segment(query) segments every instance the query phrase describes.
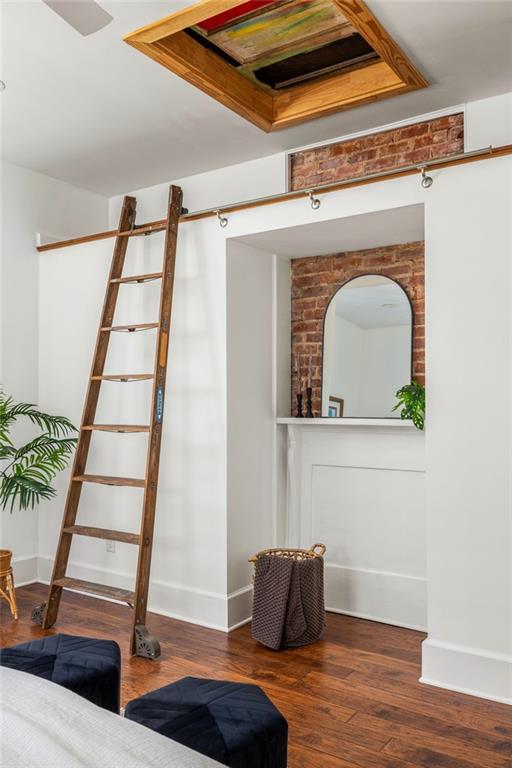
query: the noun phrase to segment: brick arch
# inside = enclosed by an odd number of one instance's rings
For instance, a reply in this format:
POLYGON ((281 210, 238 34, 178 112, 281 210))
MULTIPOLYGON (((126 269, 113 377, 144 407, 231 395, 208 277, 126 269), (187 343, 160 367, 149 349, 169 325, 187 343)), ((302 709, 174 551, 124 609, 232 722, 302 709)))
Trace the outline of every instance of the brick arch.
POLYGON ((323 327, 326 310, 332 298, 343 284, 354 278, 368 274, 379 274, 393 279, 403 288, 410 300, 414 317, 412 372, 413 379, 425 384, 425 325, 424 302, 424 241, 418 241, 359 251, 355 251, 322 256, 293 259, 291 263, 291 293, 292 413, 294 413, 297 384, 293 369, 293 363, 298 355, 303 373, 307 371, 310 355, 312 364, 312 394, 314 415, 320 415, 321 409, 323 327))

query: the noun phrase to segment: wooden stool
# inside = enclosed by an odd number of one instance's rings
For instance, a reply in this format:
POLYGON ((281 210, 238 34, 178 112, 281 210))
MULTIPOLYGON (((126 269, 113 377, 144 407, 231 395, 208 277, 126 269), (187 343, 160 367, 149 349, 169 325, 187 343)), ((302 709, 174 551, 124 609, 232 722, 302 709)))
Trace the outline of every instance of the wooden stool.
POLYGON ((0 572, 0 596, 6 600, 9 606, 14 619, 17 620, 18 616, 12 567, 7 568, 9 569, 0 572))

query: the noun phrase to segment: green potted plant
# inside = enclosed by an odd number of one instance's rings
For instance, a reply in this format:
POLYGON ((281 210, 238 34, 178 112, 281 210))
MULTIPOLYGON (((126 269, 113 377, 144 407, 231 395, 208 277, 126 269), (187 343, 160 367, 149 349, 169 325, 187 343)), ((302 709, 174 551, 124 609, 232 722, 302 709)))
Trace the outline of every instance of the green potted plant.
MULTIPOLYGON (((0 391, 0 508, 5 509, 9 506, 11 514, 16 509, 24 510, 35 507, 42 499, 51 499, 57 494, 52 484, 54 477, 66 467, 78 441, 73 435, 77 430, 66 417, 51 415, 40 411, 33 405, 25 403, 17 403, 0 391), (16 447, 11 436, 11 429, 17 420, 26 418, 41 432, 25 445, 16 447)), ((9 569, 12 555, 10 550, 0 548, 0 573, 9 569)))
POLYGON ((426 394, 425 387, 416 381, 413 381, 409 384, 404 386, 396 392, 398 402, 392 410, 395 411, 401 408, 400 414, 401 420, 410 419, 418 430, 423 430, 424 428, 426 405, 426 394))

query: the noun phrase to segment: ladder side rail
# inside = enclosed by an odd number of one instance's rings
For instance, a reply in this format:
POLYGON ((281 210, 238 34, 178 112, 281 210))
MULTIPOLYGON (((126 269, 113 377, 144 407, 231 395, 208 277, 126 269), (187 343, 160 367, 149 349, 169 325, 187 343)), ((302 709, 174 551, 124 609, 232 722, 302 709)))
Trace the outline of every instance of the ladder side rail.
POLYGON ((146 617, 153 539, 158 481, 167 367, 170 326, 172 309, 179 219, 182 213, 182 191, 178 186, 170 186, 164 253, 163 273, 160 298, 159 321, 156 343, 153 389, 147 457, 146 476, 140 534, 139 556, 137 566, 135 600, 131 641, 131 654, 142 651, 141 655, 152 657, 160 655, 159 642, 149 636, 144 626, 146 617))
MULTIPOLYGON (((45 612, 42 625, 45 630, 56 622, 63 587, 53 585, 55 581, 65 577, 71 548, 72 534, 63 530, 75 524, 82 487, 82 482, 75 482, 73 478, 84 474, 93 432, 80 429, 79 437, 72 468, 57 549, 45 612)), ((111 334, 101 330, 112 325, 120 285, 111 281, 120 278, 122 274, 129 238, 120 236, 116 240, 95 347, 82 416, 81 426, 94 423, 101 385, 101 380, 93 380, 92 376, 102 376, 104 368, 111 334)), ((134 227, 136 212, 136 198, 125 196, 119 222, 119 231, 127 231, 134 227)))

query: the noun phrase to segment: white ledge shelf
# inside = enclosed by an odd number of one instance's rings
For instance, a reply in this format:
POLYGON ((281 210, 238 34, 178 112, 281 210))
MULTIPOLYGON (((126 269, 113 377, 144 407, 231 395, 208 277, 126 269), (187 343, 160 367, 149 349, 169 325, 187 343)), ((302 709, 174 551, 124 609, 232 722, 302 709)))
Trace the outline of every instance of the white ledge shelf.
POLYGON ((402 420, 398 418, 352 418, 348 417, 338 418, 331 417, 313 418, 280 417, 276 419, 277 424, 282 424, 298 426, 314 426, 337 427, 371 427, 402 428, 415 429, 411 420, 402 420))

